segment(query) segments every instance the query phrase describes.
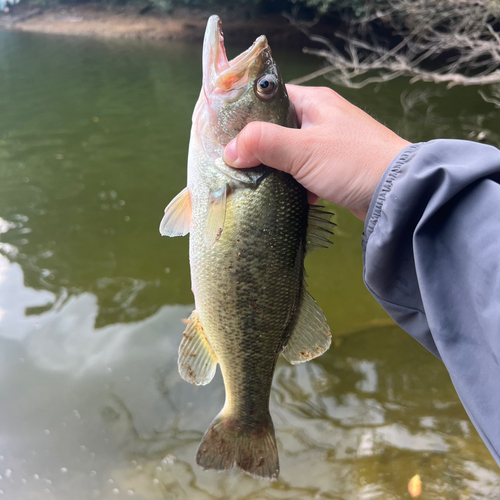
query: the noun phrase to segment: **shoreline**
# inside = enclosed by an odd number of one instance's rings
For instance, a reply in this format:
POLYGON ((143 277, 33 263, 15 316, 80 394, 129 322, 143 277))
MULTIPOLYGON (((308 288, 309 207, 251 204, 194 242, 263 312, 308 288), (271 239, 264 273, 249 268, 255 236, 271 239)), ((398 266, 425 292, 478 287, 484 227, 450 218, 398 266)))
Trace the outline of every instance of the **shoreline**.
MULTIPOLYGON (((0 13, 0 30, 8 30, 48 34, 82 36, 90 37, 189 41, 202 42, 207 20, 211 12, 197 10, 179 9, 169 14, 153 11, 141 13, 141 9, 137 7, 104 7, 93 3, 75 6, 60 6, 48 8, 29 6, 14 6, 12 13, 0 13)), ((293 26, 283 16, 276 14, 262 16, 246 20, 232 13, 222 13, 225 39, 230 42, 239 41, 243 38, 254 39, 264 32, 273 46, 301 47, 309 42, 306 36, 293 26)))

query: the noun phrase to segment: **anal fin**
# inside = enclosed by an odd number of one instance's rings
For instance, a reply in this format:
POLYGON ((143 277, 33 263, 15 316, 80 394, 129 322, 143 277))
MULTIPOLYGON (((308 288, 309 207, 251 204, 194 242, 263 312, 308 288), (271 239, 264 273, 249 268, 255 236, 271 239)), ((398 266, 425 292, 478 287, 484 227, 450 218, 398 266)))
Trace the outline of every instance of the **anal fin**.
POLYGON ((212 380, 215 374, 217 363, 216 357, 204 333, 196 311, 192 312, 186 329, 183 334, 183 339, 179 348, 178 366, 181 377, 185 380, 196 385, 206 385, 212 380))
POLYGON ((164 236, 183 236, 190 232, 192 221, 192 212, 190 194, 188 188, 186 187, 173 199, 165 209, 165 213, 160 224, 160 234, 164 236))
POLYGON ((282 354, 292 364, 298 364, 315 358, 321 355, 330 347, 331 341, 331 333, 324 314, 311 295, 304 288, 301 304, 296 318, 291 336, 282 354))

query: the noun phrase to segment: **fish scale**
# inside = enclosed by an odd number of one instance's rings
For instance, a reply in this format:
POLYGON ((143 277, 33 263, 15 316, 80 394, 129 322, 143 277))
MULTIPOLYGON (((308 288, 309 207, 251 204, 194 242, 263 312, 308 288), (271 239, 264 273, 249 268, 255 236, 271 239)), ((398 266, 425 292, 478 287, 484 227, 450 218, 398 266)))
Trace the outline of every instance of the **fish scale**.
POLYGON ((303 256, 307 224, 307 193, 291 176, 273 170, 255 189, 236 190, 228 200, 224 230, 221 238, 212 249, 206 249, 202 243, 204 226, 195 222, 191 231, 190 258, 193 268, 192 280, 196 301, 196 308, 206 336, 216 355, 224 377, 227 399, 225 407, 231 414, 247 418, 250 411, 267 413, 269 394, 275 363, 287 339, 288 329, 301 293, 303 269, 303 256))
POLYGON ((328 247, 332 226, 331 215, 320 208, 308 206, 306 190, 289 174, 263 166, 241 170, 231 169, 222 161, 224 146, 249 122, 259 120, 290 127, 297 127, 295 113, 265 37, 260 36, 250 48, 232 61, 227 61, 219 19, 212 15, 207 24, 203 50, 203 88, 194 111, 188 158, 188 186, 167 206, 160 228, 161 234, 171 236, 190 234, 190 266, 195 306, 179 348, 178 370, 185 380, 198 385, 210 383, 220 365, 226 392, 225 405, 206 431, 196 455, 197 463, 205 469, 226 470, 234 466, 257 478, 276 480, 280 471, 274 428, 269 409, 269 399, 276 362, 280 352, 292 365, 310 360, 327 350, 331 342, 331 334, 323 313, 306 289, 303 263, 307 250, 328 247))

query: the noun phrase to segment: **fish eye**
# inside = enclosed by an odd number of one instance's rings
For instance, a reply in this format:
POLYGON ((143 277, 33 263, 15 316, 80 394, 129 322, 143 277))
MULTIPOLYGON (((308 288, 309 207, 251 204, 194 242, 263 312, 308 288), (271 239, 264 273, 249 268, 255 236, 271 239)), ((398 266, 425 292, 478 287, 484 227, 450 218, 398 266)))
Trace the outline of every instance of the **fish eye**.
POLYGON ((276 94, 278 87, 278 83, 277 79, 274 75, 266 74, 257 79, 255 83, 255 92, 258 98, 265 101, 271 100, 276 94))

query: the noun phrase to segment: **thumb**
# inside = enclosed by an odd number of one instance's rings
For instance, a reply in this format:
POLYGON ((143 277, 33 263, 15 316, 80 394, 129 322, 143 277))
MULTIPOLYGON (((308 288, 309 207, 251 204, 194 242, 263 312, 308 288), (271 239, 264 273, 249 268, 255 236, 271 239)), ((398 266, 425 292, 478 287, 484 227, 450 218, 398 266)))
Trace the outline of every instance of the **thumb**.
POLYGON ((248 168, 263 164, 293 174, 298 161, 298 153, 301 149, 298 143, 300 139, 297 135, 299 130, 264 122, 251 122, 226 146, 223 158, 227 165, 238 168, 248 168))

